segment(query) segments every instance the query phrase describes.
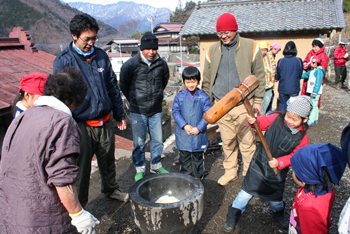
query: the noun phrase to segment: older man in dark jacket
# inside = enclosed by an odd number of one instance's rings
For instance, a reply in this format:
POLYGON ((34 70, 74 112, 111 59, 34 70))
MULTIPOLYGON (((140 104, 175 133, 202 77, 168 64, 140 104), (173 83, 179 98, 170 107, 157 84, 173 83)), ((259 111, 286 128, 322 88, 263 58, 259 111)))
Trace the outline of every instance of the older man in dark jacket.
POLYGON ((77 121, 82 134, 81 145, 80 149, 81 153, 78 159, 79 175, 77 184, 79 200, 84 207, 88 201, 89 185, 91 169, 91 160, 94 154, 96 155, 101 177, 101 192, 109 199, 115 199, 121 201, 128 201, 128 193, 122 193, 116 180, 115 161, 114 153, 115 151, 115 143, 114 127, 109 113, 113 110, 113 116, 117 121, 117 125, 119 129, 124 130, 126 126, 125 118, 120 95, 115 74, 113 70, 107 54, 102 50, 94 46, 97 39, 97 34, 99 27, 96 20, 87 14, 78 14, 70 21, 70 29, 73 39, 69 46, 56 57, 53 66, 53 73, 62 70, 66 67, 75 67, 82 73, 88 88, 88 92, 82 105, 77 108, 73 111, 73 117, 77 121))
POLYGON ((147 129, 148 128, 151 140, 150 144, 151 148, 151 173, 169 173, 162 167, 161 160, 161 155, 163 150, 162 135, 162 109, 163 91, 168 83, 169 75, 169 70, 167 64, 157 53, 158 47, 158 40, 151 32, 146 32, 141 39, 140 50, 137 55, 130 59, 122 66, 120 74, 120 86, 122 91, 130 103, 130 119, 133 137, 133 148, 132 157, 136 172, 135 181, 143 178, 145 171, 145 144, 147 129))

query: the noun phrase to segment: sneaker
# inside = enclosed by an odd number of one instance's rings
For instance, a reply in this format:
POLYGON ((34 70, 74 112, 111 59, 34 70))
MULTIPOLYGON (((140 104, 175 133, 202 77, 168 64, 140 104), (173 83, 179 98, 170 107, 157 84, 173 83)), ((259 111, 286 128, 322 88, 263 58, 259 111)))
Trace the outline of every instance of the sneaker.
POLYGON ((155 170, 153 169, 150 170, 151 173, 158 174, 169 173, 169 171, 168 171, 162 167, 160 167, 160 168, 155 170))
POLYGON ((234 181, 238 179, 238 176, 225 174, 221 177, 220 178, 217 183, 222 186, 225 186, 229 184, 229 182, 234 181))
POLYGON ((123 193, 118 189, 116 189, 111 195, 106 197, 106 199, 111 200, 118 200, 123 202, 127 202, 129 199, 129 194, 127 193, 123 193))
POLYGON ((140 173, 136 173, 135 178, 135 182, 143 178, 144 177, 144 173, 142 172, 138 172, 140 173))

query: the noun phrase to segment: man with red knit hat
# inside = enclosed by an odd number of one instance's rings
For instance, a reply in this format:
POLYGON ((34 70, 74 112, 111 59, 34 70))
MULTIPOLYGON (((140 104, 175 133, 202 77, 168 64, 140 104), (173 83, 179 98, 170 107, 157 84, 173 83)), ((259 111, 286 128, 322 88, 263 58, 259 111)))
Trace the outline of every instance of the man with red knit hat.
MULTIPOLYGON (((240 37, 237 32, 238 28, 237 22, 233 14, 227 13, 223 13, 218 19, 216 24, 217 34, 221 40, 211 45, 206 55, 203 76, 202 88, 209 96, 214 103, 218 101, 222 98, 236 86, 240 84, 247 76, 254 75, 258 78, 260 83, 257 89, 251 93, 248 97, 258 115, 260 115, 262 110, 261 105, 265 90, 265 74, 262 54, 257 43, 253 40, 240 37)), ((242 175, 246 175, 252 157, 256 149, 255 142, 255 137, 252 129, 247 122, 247 112, 243 104, 235 107, 218 121, 222 140, 225 157, 223 164, 226 173, 218 180, 218 184, 225 186, 231 181, 238 179, 237 173, 238 171, 238 144, 243 160, 243 168, 242 175)))

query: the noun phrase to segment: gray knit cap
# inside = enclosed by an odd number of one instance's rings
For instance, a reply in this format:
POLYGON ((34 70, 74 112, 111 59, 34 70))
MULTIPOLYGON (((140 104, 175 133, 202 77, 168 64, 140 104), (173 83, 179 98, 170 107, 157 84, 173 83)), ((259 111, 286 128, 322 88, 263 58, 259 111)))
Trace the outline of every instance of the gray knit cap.
POLYGON ((304 118, 308 117, 312 109, 312 102, 310 97, 308 96, 303 95, 301 96, 290 97, 288 101, 287 102, 287 111, 291 112, 303 118, 304 118))

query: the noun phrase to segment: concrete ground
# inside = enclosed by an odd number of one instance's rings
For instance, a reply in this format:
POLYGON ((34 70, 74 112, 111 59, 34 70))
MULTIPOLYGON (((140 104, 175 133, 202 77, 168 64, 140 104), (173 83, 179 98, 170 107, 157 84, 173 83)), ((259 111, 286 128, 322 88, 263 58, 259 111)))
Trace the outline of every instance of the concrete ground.
MULTIPOLYGON (((217 181, 223 173, 222 162, 224 158, 219 145, 213 150, 208 150, 205 155, 205 166, 208 174, 202 182, 205 189, 204 210, 203 215, 196 227, 195 233, 221 233, 222 228, 226 220, 227 208, 232 202, 241 188, 243 180, 241 174, 237 181, 230 183, 227 187, 222 187, 217 184, 217 181)), ((332 83, 327 83, 324 88, 324 92, 321 103, 319 124, 310 128, 308 132, 310 144, 319 143, 331 143, 340 147, 340 137, 342 129, 350 122, 350 93, 346 90, 336 90, 332 83)), ((96 228, 97 233, 141 233, 132 218, 130 204, 116 201, 106 201, 100 191, 100 177, 97 171, 91 175, 89 203, 86 208, 88 210, 98 218, 101 222, 96 228)), ((270 213, 269 202, 255 197, 249 203, 236 228, 235 233, 279 233, 288 233, 287 231, 279 228, 273 220, 270 213)), ((128 191, 134 180, 135 171, 132 164, 130 146, 131 141, 124 140, 116 144, 120 146, 116 151, 116 165, 117 179, 122 191, 128 191), (127 145, 129 148, 123 150, 122 145, 127 145)), ((350 187, 349 181, 350 175, 349 169, 347 168, 340 185, 336 187, 336 199, 333 206, 331 218, 332 224, 330 231, 331 234, 338 232, 336 227, 340 212, 349 195, 350 187)), ((173 172, 178 172, 179 166, 174 163, 174 159, 177 155, 177 151, 174 145, 174 139, 169 139, 167 143, 162 162, 165 168, 173 172)), ((296 192, 298 188, 291 178, 291 172, 289 172, 287 180, 284 198, 287 206, 285 214, 289 215, 290 209, 296 192)), ((146 177, 149 173, 149 164, 147 164, 147 170, 146 177)), ((220 141, 220 135, 218 132, 218 138, 220 141)))

